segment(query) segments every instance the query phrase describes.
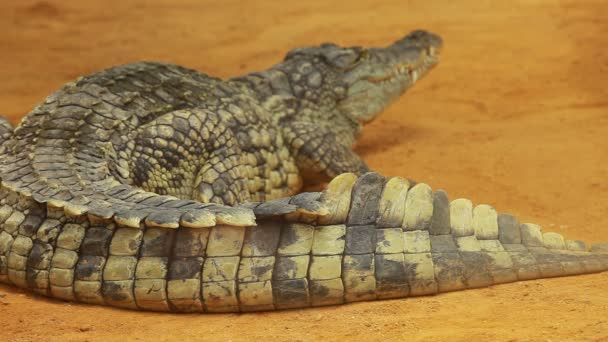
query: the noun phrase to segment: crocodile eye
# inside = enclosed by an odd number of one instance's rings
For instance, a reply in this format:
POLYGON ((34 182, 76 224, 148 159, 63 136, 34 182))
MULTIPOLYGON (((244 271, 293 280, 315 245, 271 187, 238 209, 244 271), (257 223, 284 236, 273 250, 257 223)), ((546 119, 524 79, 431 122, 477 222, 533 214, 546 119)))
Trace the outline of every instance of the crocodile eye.
POLYGON ((358 51, 349 49, 350 50, 343 50, 338 54, 331 56, 330 60, 332 64, 338 67, 345 69, 349 69, 353 67, 359 63, 363 59, 367 56, 367 50, 358 51))
POLYGON ((358 55, 357 58, 353 64, 355 65, 359 63, 361 60, 366 59, 369 55, 369 51, 367 49, 363 49, 358 55))

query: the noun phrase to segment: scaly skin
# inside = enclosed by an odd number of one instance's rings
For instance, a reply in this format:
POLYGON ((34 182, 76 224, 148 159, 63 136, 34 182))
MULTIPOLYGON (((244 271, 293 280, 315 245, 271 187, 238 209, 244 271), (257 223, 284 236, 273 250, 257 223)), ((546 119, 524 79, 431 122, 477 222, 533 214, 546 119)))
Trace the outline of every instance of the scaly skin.
POLYGON ((583 243, 540 231, 538 225, 520 224, 512 215, 498 215, 493 208, 460 199, 449 202, 446 193, 399 178, 386 179, 370 170, 351 149, 363 123, 370 121, 436 63, 442 40, 431 34, 418 30, 387 47, 377 49, 341 48, 332 44, 293 50, 283 62, 265 71, 225 81, 173 65, 157 63, 137 63, 116 67, 80 79, 47 98, 13 130, 6 120, 0 121, 0 281, 57 298, 136 309, 193 312, 239 312, 337 304, 346 302, 430 294, 520 280, 608 270, 608 246, 602 243, 588 250, 583 243), (298 193, 302 183, 334 178, 322 193, 298 193))

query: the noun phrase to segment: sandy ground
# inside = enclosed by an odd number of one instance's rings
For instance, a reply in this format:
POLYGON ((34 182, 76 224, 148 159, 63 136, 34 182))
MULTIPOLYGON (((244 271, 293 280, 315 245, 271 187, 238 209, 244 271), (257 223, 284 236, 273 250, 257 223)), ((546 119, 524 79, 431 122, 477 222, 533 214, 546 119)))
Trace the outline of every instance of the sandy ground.
MULTIPOLYGON (((608 2, 599 0, 563 0, 493 1, 463 0, 450 2, 437 0, 329 1, 237 1, 149 1, 1 1, 0 10, 0 111, 16 122, 47 95, 75 77, 121 63, 142 60, 161 60, 182 64, 224 78, 266 67, 280 60, 288 49, 329 40, 348 45, 384 45, 417 27, 440 33, 447 41, 441 66, 367 128, 357 149, 373 168, 385 174, 407 176, 448 191, 452 198, 465 197, 519 215, 522 221, 538 222, 546 229, 589 241, 608 240, 608 137, 608 2)), ((525 282, 435 296, 274 313, 217 315, 178 315, 137 312, 67 303, 39 297, 0 285, 0 340, 196 340, 215 341, 272 338, 276 340, 510 340, 585 340, 608 341, 608 273, 603 274, 525 282)))

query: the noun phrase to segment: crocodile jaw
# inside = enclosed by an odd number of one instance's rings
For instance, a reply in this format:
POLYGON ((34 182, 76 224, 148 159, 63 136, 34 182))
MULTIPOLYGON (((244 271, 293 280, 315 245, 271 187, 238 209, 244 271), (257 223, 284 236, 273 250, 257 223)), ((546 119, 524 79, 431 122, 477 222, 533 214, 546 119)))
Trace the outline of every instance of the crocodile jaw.
POLYGON ((441 49, 443 44, 441 38, 431 33, 423 31, 414 31, 402 39, 385 48, 374 48, 363 51, 361 60, 345 74, 343 80, 348 86, 347 96, 339 104, 341 111, 355 121, 363 123, 369 122, 394 101, 438 63, 441 49))

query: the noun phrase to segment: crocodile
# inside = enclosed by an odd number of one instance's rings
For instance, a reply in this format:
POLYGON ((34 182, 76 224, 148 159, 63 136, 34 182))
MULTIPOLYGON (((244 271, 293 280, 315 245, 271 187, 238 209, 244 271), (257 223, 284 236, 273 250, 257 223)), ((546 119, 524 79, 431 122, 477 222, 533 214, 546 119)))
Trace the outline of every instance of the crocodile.
POLYGON ((388 178, 371 170, 351 148, 363 127, 438 63, 443 40, 433 33, 417 30, 384 48, 341 47, 330 43, 291 50, 282 62, 263 71, 223 80, 172 64, 144 61, 110 68, 69 83, 31 111, 14 130, 7 119, 0 120, 0 281, 57 299, 143 310, 181 312, 241 312, 299 308, 433 294, 523 280, 608 271, 608 245, 570 240, 530 223, 522 223, 512 214, 500 214, 489 205, 476 205, 464 198, 449 200, 447 193, 399 176, 388 178), (300 192, 303 185, 328 182, 322 191, 300 192))

